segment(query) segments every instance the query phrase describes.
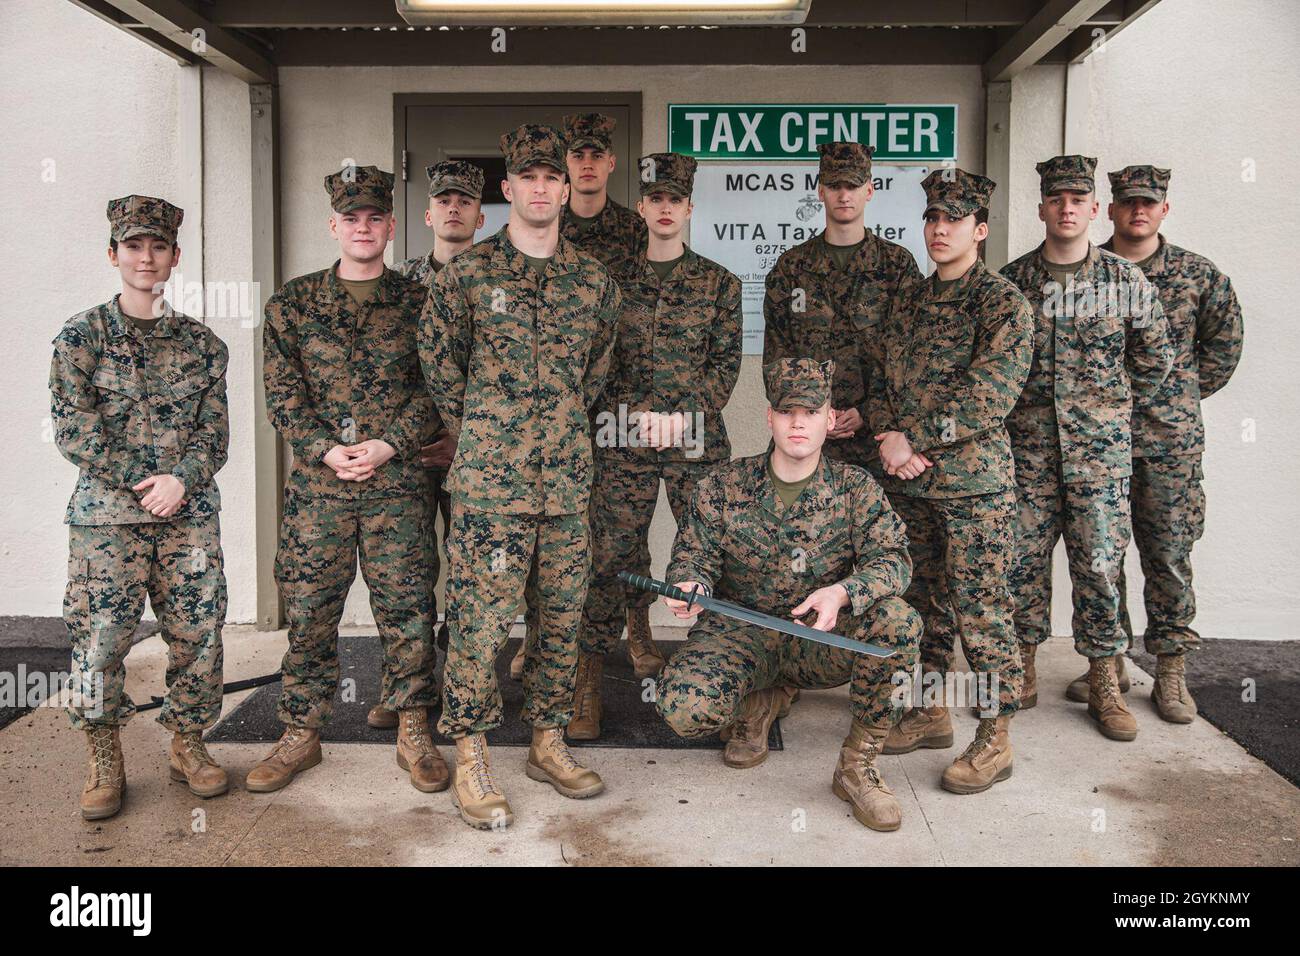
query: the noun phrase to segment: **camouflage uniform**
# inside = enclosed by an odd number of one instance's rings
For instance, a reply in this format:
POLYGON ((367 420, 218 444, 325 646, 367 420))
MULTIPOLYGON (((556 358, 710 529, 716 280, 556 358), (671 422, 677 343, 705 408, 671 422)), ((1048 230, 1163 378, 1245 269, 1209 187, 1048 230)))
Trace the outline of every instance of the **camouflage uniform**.
MULTIPOLYGON (((716 596, 782 618, 816 589, 838 583, 846 588, 851 604, 842 611, 834 630, 847 636, 897 648, 894 657, 878 658, 820 644, 704 612, 660 676, 656 707, 680 737, 704 736, 730 726, 747 694, 776 685, 823 689, 850 683, 850 708, 854 718, 872 726, 890 725, 897 717, 891 698, 894 674, 913 669, 922 626, 919 615, 900 598, 912 573, 903 525, 877 484, 866 471, 822 455, 814 476, 787 510, 768 474, 769 452, 723 464, 700 481, 685 523, 678 533, 666 579, 670 582, 699 581, 716 596)), ((824 403, 831 397, 832 368, 806 359, 778 362, 764 368, 769 400, 774 405, 824 403)))
MULTIPOLYGON (((1006 422, 1015 459, 1018 511, 1015 561, 1011 577, 1018 640, 1038 645, 1050 637, 1051 557, 1056 540, 1064 535, 1073 590, 1075 650, 1089 657, 1108 657, 1123 652, 1127 641, 1118 620, 1120 562, 1131 535, 1127 492, 1132 463, 1129 419, 1132 406, 1150 400, 1173 364, 1164 315, 1154 290, 1135 266, 1090 244, 1087 258, 1064 291, 1050 276, 1040 246, 1004 267, 1001 273, 1017 285, 1032 305, 1036 323, 1034 357, 1024 391, 1006 422)), ((1070 156, 1039 163, 1043 194, 1062 189, 1092 192, 1094 159, 1070 156)))
MULTIPOLYGON (((1023 672, 1015 635, 1008 579, 1014 552, 1015 517, 1014 464, 1005 422, 1023 388, 1033 353, 1033 316, 1025 297, 1008 281, 978 261, 952 286, 940 291, 936 274, 899 293, 881 333, 870 341, 869 433, 902 432, 915 450, 933 460, 934 466, 910 481, 886 475, 878 460, 874 465, 891 503, 905 522, 914 572, 905 598, 925 617, 925 633, 921 643, 922 670, 942 674, 952 669, 954 640, 959 635, 972 671, 996 675, 1000 715, 1018 710, 1023 672)), ((983 176, 936 170, 923 183, 929 202, 925 213, 937 208, 958 219, 987 206, 995 184, 983 176)))
MULTIPOLYGON (((476 199, 482 199, 484 183, 484 172, 478 165, 462 160, 447 160, 426 167, 429 184, 429 198, 454 190, 476 199)), ((447 468, 430 468, 428 505, 431 516, 440 512, 443 522, 444 548, 450 528, 450 498, 445 489, 447 468)), ((443 265, 435 259, 432 250, 427 254, 407 259, 395 266, 396 271, 431 290, 434 278, 443 265)), ((435 590, 439 569, 436 531, 432 574, 435 590)), ((438 418, 432 441, 445 437, 447 431, 438 418)), ((438 638, 439 646, 446 646, 448 620, 444 615, 444 623, 438 638)), ((432 615, 437 616, 437 597, 433 596, 432 615)))
MULTIPOLYGON (((1181 654, 1194 647, 1200 638, 1190 626, 1196 611, 1192 585, 1191 549, 1203 532, 1205 497, 1201 487, 1204 429, 1199 402, 1227 384, 1241 357, 1243 338, 1242 314, 1229 278, 1204 257, 1170 244, 1160 235, 1158 250, 1140 266, 1159 293, 1175 355, 1172 372, 1152 399, 1135 407, 1132 421, 1134 462, 1131 489, 1132 522, 1144 577, 1144 599, 1148 620, 1144 646, 1149 654, 1181 654)), ((1115 202, 1137 195, 1164 202, 1170 170, 1146 166, 1131 166, 1109 174, 1115 202)), ((1125 581, 1120 567, 1121 623, 1131 640, 1132 631, 1125 600, 1125 581)))
MULTIPOLYGON (((681 261, 662 283, 642 251, 639 255, 637 272, 620 282, 623 296, 615 350, 603 397, 595 410, 595 472, 590 509, 593 572, 583 616, 581 649, 591 653, 610 653, 618 642, 628 605, 646 607, 654 601, 652 593, 627 588, 616 578, 619 570, 649 575, 649 530, 663 479, 675 520, 681 524, 698 480, 715 465, 730 458, 731 448, 721 413, 735 385, 740 370, 742 347, 741 283, 731 272, 687 248, 681 261), (643 411, 682 412, 692 424, 691 443, 659 451, 626 442, 619 423, 643 411)), ((657 154, 645 158, 655 164, 656 177, 642 182, 643 195, 660 190, 690 197, 696 160, 675 154, 657 154)), ((629 421, 627 438, 636 441, 636 422, 629 421)))
MULTIPOLYGON (((627 276, 637 274, 638 260, 647 243, 648 231, 645 221, 636 213, 607 196, 606 203, 591 226, 583 233, 567 205, 563 211, 561 221, 561 235, 586 253, 600 260, 620 283, 627 276)), ((566 115, 563 120, 566 151, 589 146, 612 152, 612 135, 617 122, 612 118, 598 113, 566 115)))
MULTIPOLYGON (((601 392, 610 364, 620 299, 618 287, 602 264, 562 238, 540 276, 511 242, 505 226, 499 233, 463 252, 438 273, 421 322, 420 355, 428 383, 443 418, 459 442, 447 484, 452 500, 448 597, 451 628, 439 731, 454 738, 483 732, 501 723, 501 701, 493 661, 507 637, 531 568, 536 569, 540 632, 524 669, 524 720, 539 728, 566 726, 569 720, 578 648, 578 631, 589 571, 587 513, 593 468, 588 412, 601 392)), ((524 126, 501 138, 511 173, 539 163, 565 168, 559 132, 544 126, 524 126)))
MULTIPOLYGON (((286 486, 275 572, 289 625, 289 649, 282 664, 283 686, 277 716, 286 725, 319 729, 330 717, 339 676, 337 628, 359 559, 385 655, 380 704, 391 711, 434 704, 431 593, 437 567, 427 473, 418 460, 419 448, 429 441, 438 423, 421 375, 417 352, 417 321, 427 295, 426 288, 386 268, 371 298, 358 307, 337 277, 338 262, 331 268, 291 280, 267 301, 263 334, 265 387, 268 418, 295 453, 286 486), (382 438, 397 454, 363 482, 341 481, 321 459, 333 447, 382 438)), ((336 212, 367 206, 391 210, 392 174, 361 166, 351 178, 339 173, 325 179, 336 212)))
MULTIPOLYGON (((855 408, 866 422, 865 371, 859 342, 876 334, 893 298, 909 281, 921 278, 915 260, 905 248, 868 232, 844 270, 838 269, 822 232, 783 253, 767 276, 764 309, 764 365, 785 357, 808 357, 834 361, 836 373, 832 398, 833 409, 855 408)), ((870 179, 871 149, 856 143, 824 143, 820 145, 819 177, 822 183, 845 182, 860 186, 870 179)), ((829 439, 823 449, 830 457, 864 467, 878 452, 865 424, 851 439, 829 439)))
MULTIPOLYGON (((52 421, 57 448, 81 470, 64 518, 69 527, 68 578, 63 613, 72 646, 72 669, 85 696, 68 708, 74 728, 126 723, 136 708, 124 691, 124 663, 148 596, 168 646, 167 691, 158 721, 174 732, 202 731, 216 722, 222 705, 222 631, 228 603, 219 528, 220 495, 213 477, 227 460, 229 425, 226 391, 227 347, 209 328, 167 308, 151 331, 143 331, 121 312, 118 297, 69 319, 55 340, 49 383, 52 421), (172 517, 158 518, 142 508, 134 484, 158 474, 171 474, 184 483, 186 500, 172 517), (102 698, 95 687, 102 679, 102 698)), ((132 195, 108 203, 112 238, 120 242, 138 235, 154 236, 174 244, 183 211, 160 199, 132 195)))

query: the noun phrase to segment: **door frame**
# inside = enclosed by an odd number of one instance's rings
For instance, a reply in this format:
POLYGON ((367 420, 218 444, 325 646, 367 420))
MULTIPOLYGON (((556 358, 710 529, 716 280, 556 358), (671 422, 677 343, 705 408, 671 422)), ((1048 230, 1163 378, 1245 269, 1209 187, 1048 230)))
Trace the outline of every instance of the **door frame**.
MULTIPOLYGON (((630 163, 627 196, 614 196, 630 209, 640 197, 635 192, 636 177, 630 174, 642 152, 642 95, 640 91, 602 91, 597 92, 554 92, 418 93, 397 93, 393 95, 394 125, 393 149, 395 177, 394 204, 396 209, 406 209, 408 185, 413 182, 420 191, 426 188, 422 177, 407 169, 408 179, 402 179, 402 156, 407 140, 406 111, 409 106, 488 106, 505 107, 516 105, 598 106, 603 105, 627 107, 630 119, 628 135, 630 157, 620 158, 620 162, 630 163)), ((399 228, 394 239, 394 261, 399 262, 409 257, 405 241, 405 228, 399 228)))

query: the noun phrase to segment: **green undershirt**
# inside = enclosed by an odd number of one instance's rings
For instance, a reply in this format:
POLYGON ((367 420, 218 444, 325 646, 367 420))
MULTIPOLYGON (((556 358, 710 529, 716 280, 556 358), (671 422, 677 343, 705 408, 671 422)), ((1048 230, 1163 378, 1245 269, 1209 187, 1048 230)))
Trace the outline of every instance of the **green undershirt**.
POLYGON ((845 270, 850 260, 866 240, 865 235, 862 240, 850 245, 838 245, 825 241, 826 246, 838 270, 845 270))
POLYGON ((684 257, 684 253, 673 259, 659 261, 651 260, 647 260, 650 266, 654 271, 658 277, 661 283, 668 277, 684 257))
POLYGON ((540 275, 544 273, 552 257, 535 257, 524 254, 524 258, 526 259, 529 266, 540 275))
POLYGON ((1086 256, 1074 263, 1062 264, 1050 262, 1043 257, 1042 261, 1044 266, 1053 280, 1057 282, 1063 288, 1067 287, 1071 278, 1075 275, 1085 262, 1086 256))
POLYGON ((791 507, 816 474, 816 469, 807 476, 794 482, 787 482, 779 478, 772 469, 770 456, 767 465, 768 475, 776 492, 787 509, 791 507))
POLYGON ((382 278, 382 275, 370 279, 358 280, 351 280, 338 277, 338 281, 343 285, 357 307, 363 306, 372 296, 382 278))

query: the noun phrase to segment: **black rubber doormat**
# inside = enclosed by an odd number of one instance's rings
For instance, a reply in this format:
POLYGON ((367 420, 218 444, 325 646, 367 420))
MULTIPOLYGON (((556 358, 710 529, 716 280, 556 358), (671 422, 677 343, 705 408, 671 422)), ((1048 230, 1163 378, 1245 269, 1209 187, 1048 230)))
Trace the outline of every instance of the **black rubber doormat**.
MULTIPOLYGON (((619 651, 607 657, 603 690, 602 739, 590 742, 573 742, 575 746, 658 749, 721 749, 723 745, 716 735, 694 739, 679 738, 659 716, 653 705, 642 701, 642 682, 635 677, 621 645, 619 651)), ((381 649, 377 635, 340 637, 340 677, 355 680, 356 700, 348 703, 336 698, 332 719, 321 732, 325 742, 393 744, 397 730, 376 730, 366 724, 366 714, 379 698, 381 649)), ((275 713, 281 685, 277 682, 258 688, 205 736, 209 742, 271 743, 278 739, 283 729, 275 713)), ((497 675, 504 702, 505 723, 487 736, 491 745, 528 746, 532 730, 519 719, 523 696, 522 683, 509 679, 509 664, 521 641, 512 638, 497 659, 497 675)), ((768 742, 772 750, 783 750, 779 721, 773 725, 768 742)), ((658 642, 665 657, 677 646, 675 642, 658 642)), ((435 741, 448 746, 451 742, 436 734, 435 741)), ((438 710, 434 707, 430 716, 436 720, 438 710)))
MULTIPOLYGON (((1227 639, 1203 639, 1199 647, 1187 656, 1186 669, 1188 687, 1197 705, 1199 714, 1292 783, 1300 787, 1300 642, 1227 639)), ((1136 639, 1129 655, 1153 676, 1156 671, 1156 659, 1140 649, 1141 638, 1136 639)), ((1138 721, 1145 719, 1144 711, 1156 718, 1153 704, 1138 711, 1138 721)))
POLYGON ((47 702, 51 697, 55 698, 66 682, 71 665, 71 654, 67 648, 22 646, 18 647, 0 647, 0 729, 31 712, 34 706, 53 706, 47 702))

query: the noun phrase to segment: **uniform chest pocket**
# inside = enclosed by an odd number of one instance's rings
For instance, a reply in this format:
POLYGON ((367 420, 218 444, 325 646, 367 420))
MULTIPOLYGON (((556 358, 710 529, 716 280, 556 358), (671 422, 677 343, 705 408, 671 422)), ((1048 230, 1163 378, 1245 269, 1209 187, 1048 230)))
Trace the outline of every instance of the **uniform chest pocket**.
POLYGON ((824 579, 834 576, 840 576, 848 571, 852 565, 852 553, 851 538, 847 529, 841 528, 808 545, 803 554, 803 570, 810 578, 821 585, 833 583, 824 579))
POLYGON ((313 331, 300 337, 300 352, 305 363, 318 367, 341 366, 347 362, 351 351, 350 345, 332 334, 319 331, 313 331))
POLYGON ((146 398, 146 393, 143 385, 135 376, 132 369, 112 366, 98 366, 91 380, 98 393, 98 406, 105 417, 112 423, 119 425, 126 420, 134 408, 146 398))
POLYGON ((775 540, 771 535, 759 529, 733 524, 727 528, 722 544, 724 550, 739 562, 753 569, 767 573, 775 570, 772 563, 775 556, 775 540))

